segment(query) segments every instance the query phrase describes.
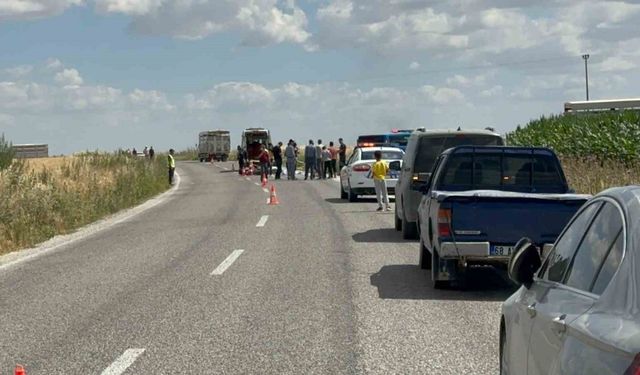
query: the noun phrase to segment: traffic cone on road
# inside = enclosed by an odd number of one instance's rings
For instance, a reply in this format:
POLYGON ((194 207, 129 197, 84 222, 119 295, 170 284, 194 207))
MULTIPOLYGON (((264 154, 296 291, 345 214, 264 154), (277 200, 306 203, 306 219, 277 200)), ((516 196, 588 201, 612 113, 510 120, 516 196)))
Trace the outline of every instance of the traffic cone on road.
POLYGON ((279 201, 277 197, 276 190, 274 185, 271 185, 270 194, 270 198, 269 205, 279 205, 279 201))
POLYGON ((266 187, 267 183, 267 179, 265 174, 262 174, 262 186, 263 188, 266 187))
POLYGON ((21 365, 16 365, 15 371, 14 374, 17 375, 26 375, 26 372, 23 366, 21 365))

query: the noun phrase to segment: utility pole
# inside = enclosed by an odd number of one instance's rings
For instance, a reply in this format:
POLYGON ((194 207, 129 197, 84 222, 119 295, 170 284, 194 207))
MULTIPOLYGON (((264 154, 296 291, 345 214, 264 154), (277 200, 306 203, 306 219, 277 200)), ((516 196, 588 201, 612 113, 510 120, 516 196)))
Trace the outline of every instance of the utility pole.
POLYGON ((588 55, 590 54, 583 54, 582 57, 584 59, 585 67, 585 76, 586 96, 586 101, 589 101, 589 94, 588 75, 588 67, 587 62, 590 56, 588 55))

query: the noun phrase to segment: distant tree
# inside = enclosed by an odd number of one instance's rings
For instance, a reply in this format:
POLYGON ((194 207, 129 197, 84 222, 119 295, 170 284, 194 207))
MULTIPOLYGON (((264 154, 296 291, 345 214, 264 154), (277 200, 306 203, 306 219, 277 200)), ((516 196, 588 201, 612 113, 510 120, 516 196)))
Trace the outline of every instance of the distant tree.
POLYGON ((7 141, 3 133, 0 137, 0 170, 3 170, 9 167, 12 163, 15 156, 15 151, 13 147, 11 142, 7 141))

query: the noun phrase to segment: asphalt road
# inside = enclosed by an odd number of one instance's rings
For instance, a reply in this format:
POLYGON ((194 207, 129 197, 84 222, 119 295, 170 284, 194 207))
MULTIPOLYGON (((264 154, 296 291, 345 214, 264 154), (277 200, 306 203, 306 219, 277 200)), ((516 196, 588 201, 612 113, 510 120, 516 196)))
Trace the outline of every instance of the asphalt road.
POLYGON ((169 200, 128 220, 69 245, 64 249, 0 271, 0 374, 10 374, 17 363, 24 364, 28 374, 340 374, 363 373, 388 374, 498 374, 498 335, 500 303, 514 290, 491 268, 474 269, 470 290, 433 290, 427 283, 428 274, 418 268, 418 243, 405 241, 393 229, 393 213, 376 213, 373 199, 351 204, 339 199, 337 181, 280 181, 275 184, 281 205, 267 206, 268 194, 257 184, 258 177, 247 179, 227 170, 232 164, 179 163, 181 185, 169 200))

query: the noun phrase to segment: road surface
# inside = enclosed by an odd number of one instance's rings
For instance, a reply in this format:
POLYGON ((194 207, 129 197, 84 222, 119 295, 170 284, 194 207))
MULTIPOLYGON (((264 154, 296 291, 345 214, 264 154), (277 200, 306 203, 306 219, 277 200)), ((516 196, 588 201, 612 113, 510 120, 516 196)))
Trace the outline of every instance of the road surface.
POLYGON ((496 374, 498 370, 498 336, 500 303, 513 291, 501 274, 490 268, 474 269, 470 290, 433 290, 428 284, 428 273, 418 268, 418 242, 403 241, 393 227, 393 213, 376 213, 373 199, 355 204, 339 199, 337 181, 278 181, 276 185, 280 206, 266 205, 268 195, 258 184, 258 177, 245 178, 228 170, 232 164, 184 163, 178 165, 182 183, 170 199, 128 220, 69 245, 64 249, 0 271, 0 374, 10 374, 17 363, 25 365, 28 374, 387 374, 496 374))

